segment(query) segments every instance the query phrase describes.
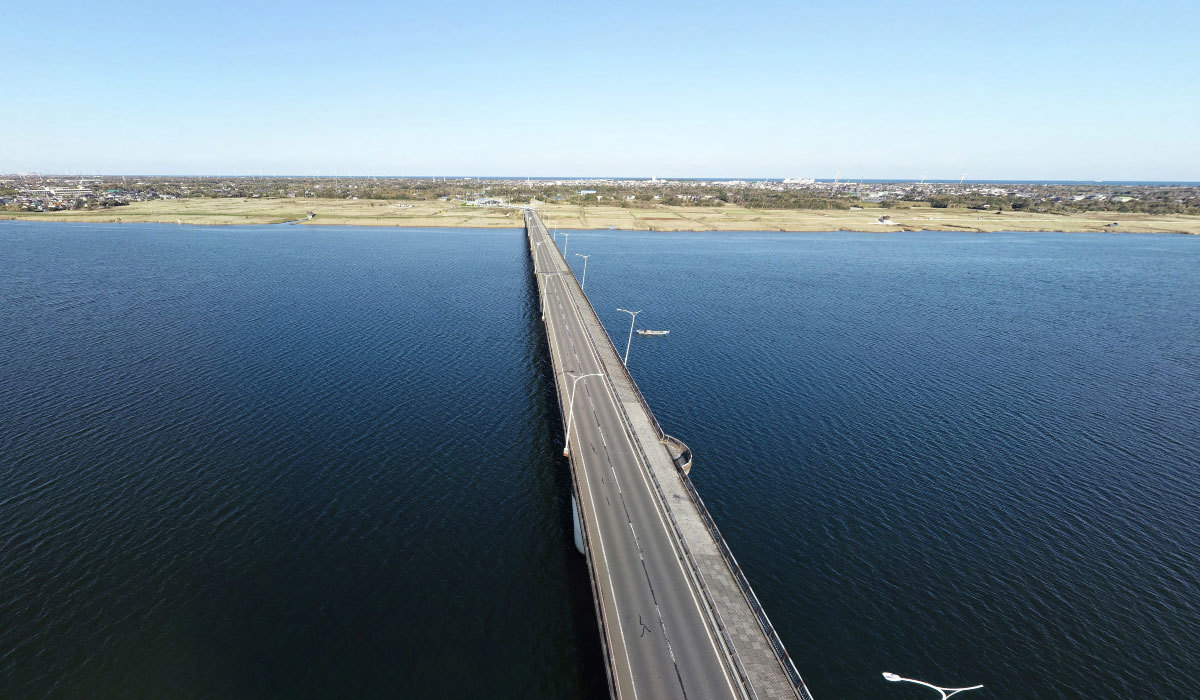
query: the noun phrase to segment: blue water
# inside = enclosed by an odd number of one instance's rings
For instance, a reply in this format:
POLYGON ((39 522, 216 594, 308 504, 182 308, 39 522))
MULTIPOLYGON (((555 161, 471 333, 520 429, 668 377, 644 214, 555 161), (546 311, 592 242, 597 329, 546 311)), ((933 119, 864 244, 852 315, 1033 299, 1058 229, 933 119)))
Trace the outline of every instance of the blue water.
MULTIPOLYGON (((0 695, 7 697, 601 697, 606 694, 586 574, 570 540, 567 474, 552 447, 560 437, 521 231, 310 227, 201 227, 0 222, 0 695)), ((986 684, 968 698, 1197 698, 1200 658, 1200 238, 1166 235, 645 233, 573 232, 568 253, 589 253, 587 292, 619 345, 629 321, 616 307, 643 308, 638 326, 672 330, 667 338, 634 338, 629 366, 666 429, 688 441, 697 456, 692 475, 818 700, 927 697, 931 691, 884 683, 882 670, 943 684, 986 684)))

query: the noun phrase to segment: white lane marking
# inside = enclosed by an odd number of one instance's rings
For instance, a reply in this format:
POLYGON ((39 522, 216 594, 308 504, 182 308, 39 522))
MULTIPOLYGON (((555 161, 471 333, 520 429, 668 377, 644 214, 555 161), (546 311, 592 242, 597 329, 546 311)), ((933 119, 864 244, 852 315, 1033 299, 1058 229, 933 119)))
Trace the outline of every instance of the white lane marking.
MULTIPOLYGON (((612 580, 611 568, 608 562, 601 529, 596 527, 595 532, 609 585, 609 596, 612 600, 619 633, 621 638, 626 664, 629 670, 628 679, 635 700, 637 696, 636 682, 630 661, 631 655, 623 629, 619 605, 617 599, 615 586, 612 580)), ((598 513, 595 503, 593 491, 587 473, 586 463, 582 451, 580 451, 579 458, 581 465, 580 472, 583 476, 589 501, 594 515, 598 513)), ((555 344, 559 346, 559 352, 562 353, 561 339, 556 332, 554 336, 555 344)), ((578 424, 573 426, 577 441, 580 439, 578 424)), ((615 684, 620 695, 620 684, 619 680, 615 684)))
MULTIPOLYGON (((646 477, 645 470, 651 468, 648 464, 643 466, 642 460, 634 447, 634 437, 632 433, 632 426, 627 426, 617 405, 617 400, 609 383, 605 382, 605 393, 613 407, 614 413, 621 426, 632 455, 644 484, 654 501, 658 500, 653 496, 654 492, 646 477)), ((724 660, 726 656, 718 646, 706 621, 703 626, 716 656, 722 660, 720 666, 731 695, 737 697, 741 695, 734 687, 724 660)), ((675 540, 658 507, 656 505, 653 509, 668 540, 675 540)), ((700 604, 693 588, 689 583, 687 588, 697 610, 703 620, 707 620, 707 614, 700 604)), ((581 312, 576 304, 571 304, 575 312, 573 315, 582 332, 586 334, 586 329, 581 312)), ((589 343, 587 349, 588 353, 598 370, 602 367, 596 352, 589 343)), ((691 581, 690 577, 679 557, 675 555, 675 560, 685 581, 691 581)), ((566 283, 559 281, 566 291, 566 283)), ((600 428, 600 433, 603 439, 604 431, 600 428)), ((558 261, 554 259, 555 267, 558 267, 558 261)))
MULTIPOLYGON (((606 576, 609 582, 609 590, 617 620, 617 624, 625 654, 626 662, 629 671, 628 675, 630 684, 635 700, 637 696, 635 676, 630 661, 630 651, 624 634, 619 605, 617 601, 616 590, 611 577, 611 570, 606 556, 601 529, 598 525, 595 529, 605 567, 606 576)), ((587 473, 585 459, 581 450, 579 457, 581 467, 580 471, 583 475, 587 488, 588 498, 594 514, 598 513, 595 503, 592 488, 587 473)), ((579 435, 578 427, 574 426, 576 435, 579 435)), ((616 682, 619 694, 619 682, 616 682)))
MULTIPOLYGON (((590 387, 585 385, 585 398, 592 417, 591 423, 595 426, 605 446, 605 456, 614 481, 639 559, 655 611, 655 616, 662 632, 664 643, 676 672, 676 677, 682 693, 687 697, 687 692, 674 650, 669 631, 647 567, 643 549, 625 499, 621 481, 612 459, 612 452, 608 449, 595 399, 590 387)), ((571 348, 576 364, 582 364, 576 344, 572 342, 571 348)), ((583 423, 581 418, 576 425, 583 423)))
MULTIPOLYGON (((652 499, 653 504, 659 500, 654 496, 655 492, 647 479, 645 472, 651 466, 643 463, 634 446, 635 438, 632 433, 632 426, 627 425, 619 410, 616 397, 611 386, 605 381, 605 394, 613 408, 615 416, 622 429, 622 433, 626 436, 626 440, 630 453, 634 460, 643 483, 652 499)), ((717 657, 723 660, 727 657, 718 646, 706 621, 703 626, 712 647, 717 657)), ((586 326, 582 318, 582 313, 572 300, 571 306, 575 313, 565 315, 574 317, 582 334, 587 334, 586 326)), ((671 542, 675 539, 668 527, 658 506, 654 505, 653 509, 665 534, 671 542)), ((734 687, 724 660, 720 665, 723 676, 732 695, 740 698, 740 695, 734 687)), ((701 606, 693 588, 689 583, 687 587, 689 593, 698 612, 703 620, 707 620, 707 614, 701 606)), ((596 352, 589 343, 587 347, 587 353, 598 372, 602 366, 596 352)), ((567 326, 568 334, 571 339, 571 347, 576 360, 576 365, 581 364, 572 330, 568 322, 567 326)), ((675 560, 685 581, 690 582, 691 578, 677 554, 675 560)), ((555 299, 559 310, 565 313, 562 304, 562 294, 555 294, 555 299)), ((571 294, 564 281, 559 280, 561 290, 566 294, 571 294)), ((606 448, 605 434, 601 426, 597 426, 606 448)), ((618 491, 622 493, 619 481, 614 470, 614 478, 618 491)), ((558 259, 552 259, 552 263, 555 268, 560 268, 558 259)), ((634 531, 635 545, 641 550, 634 531)), ((675 656, 668 645, 673 661, 675 656)), ((613 591, 613 599, 615 604, 615 591, 613 591)), ((665 620, 663 622, 665 635, 665 620)), ((611 573, 609 578, 611 586, 611 573)), ((685 546, 681 542, 679 546, 685 546)), ((661 622, 661 611, 659 616, 661 622)), ((561 341, 558 346, 561 348, 561 341)), ((674 554, 674 547, 671 548, 674 554)))

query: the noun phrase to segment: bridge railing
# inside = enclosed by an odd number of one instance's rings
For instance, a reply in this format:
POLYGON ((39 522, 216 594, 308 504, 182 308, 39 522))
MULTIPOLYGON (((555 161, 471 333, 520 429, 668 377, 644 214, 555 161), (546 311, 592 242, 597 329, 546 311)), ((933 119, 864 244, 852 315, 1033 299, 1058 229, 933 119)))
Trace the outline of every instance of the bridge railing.
MULTIPOLYGON (((691 480, 681 469, 677 469, 683 483, 747 602, 769 642, 785 674, 803 700, 814 700, 804 682, 744 573, 691 480)), ((699 567, 695 561, 669 508, 665 508, 683 550, 701 585, 706 604, 718 622, 726 642, 741 666, 740 657, 728 636, 728 632, 704 582, 699 567)), ((636 397, 647 415, 656 434, 660 441, 674 440, 681 442, 665 433, 623 361, 618 370, 624 374, 636 397)), ((663 504, 668 502, 653 471, 648 471, 663 504)), ((604 339, 617 358, 621 356, 601 323, 604 339)), ((589 300, 580 287, 580 294, 595 318, 600 320, 589 300)), ((743 668, 738 668, 744 684, 754 694, 743 668)), ((596 349, 597 356, 610 375, 613 371, 603 359, 603 355, 596 349)), ((618 406, 629 425, 634 425, 622 406, 618 406)), ((569 264, 555 245, 560 260, 570 270, 569 264)), ((638 444, 638 448, 647 464, 650 460, 638 444)), ((609 376, 614 395, 619 395, 609 376)), ((546 227, 535 219, 544 232, 546 227)))
MULTIPOLYGON (((713 601, 702 572, 690 550, 672 511, 664 506, 663 510, 697 586, 699 594, 712 618, 722 645, 733 662, 734 670, 740 684, 750 698, 757 700, 758 696, 749 680, 739 653, 734 645, 718 608, 713 601)), ((594 335, 588 328, 585 320, 584 329, 587 341, 605 371, 604 378, 616 399, 615 404, 626 425, 633 429, 633 423, 624 406, 621 393, 613 381, 613 370, 597 346, 594 335)), ((665 504, 667 500, 660 483, 652 469, 645 469, 660 501, 665 504)), ((642 458, 642 463, 649 465, 650 461, 640 441, 635 439, 631 442, 642 458)), ((569 294, 569 302, 582 319, 583 315, 578 308, 575 294, 569 294)), ((646 406, 647 411, 658 436, 665 435, 646 406)), ((620 357, 606 332, 601 332, 616 357, 620 357)), ((599 319, 580 287, 581 294, 598 323, 599 319)), ((561 252, 556 248, 557 258, 570 271, 561 252)), ((629 376, 630 382, 645 407, 644 400, 629 376)), ((579 284, 572 274, 572 280, 579 284)))
MULTIPOLYGON (((689 548, 685 538, 672 510, 664 506, 662 510, 673 532, 674 538, 696 583, 699 594, 712 619, 723 647, 731 660, 740 685, 749 697, 757 700, 757 695, 745 669, 745 665, 732 639, 718 607, 713 599, 702 571, 689 548)), ((632 432, 634 423, 625 408, 621 394, 612 378, 613 369, 596 347, 594 334, 584 326, 588 341, 605 371, 605 379, 617 400, 615 405, 632 432)), ((669 503, 655 472, 648 466, 643 471, 652 483, 660 503, 669 503)), ((645 465, 651 465, 650 459, 640 441, 635 439, 633 443, 645 465)), ((648 414, 661 441, 663 434, 652 413, 648 414)), ((578 310, 574 294, 569 302, 578 310)), ((611 346, 611 340, 604 331, 602 334, 611 346)), ((635 384, 632 384, 639 397, 644 402, 635 384)), ((619 356, 613 347, 615 358, 619 356)), ((590 302, 584 297, 591 309, 590 302)))
MULTIPOLYGON (((591 556, 592 548, 589 528, 581 525, 579 529, 585 552, 585 559, 588 569, 590 586, 593 594, 593 602, 601 634, 604 639, 608 638, 609 623, 601 601, 601 593, 598 588, 595 564, 591 556)), ((619 684, 616 675, 616 661, 609 643, 603 643, 606 660, 606 673, 611 696, 615 697, 619 684)), ((575 511, 576 515, 586 523, 587 517, 586 510, 582 507, 583 499, 582 486, 572 477, 572 495, 578 505, 575 511)), ((536 270, 535 275, 540 296, 543 292, 542 288, 543 280, 537 279, 536 270)), ((559 393, 559 404, 562 405, 563 399, 561 388, 556 384, 556 393, 559 393)), ((550 352, 550 360, 553 368, 554 362, 554 354, 550 352)), ((535 250, 531 240, 531 256, 535 250)))

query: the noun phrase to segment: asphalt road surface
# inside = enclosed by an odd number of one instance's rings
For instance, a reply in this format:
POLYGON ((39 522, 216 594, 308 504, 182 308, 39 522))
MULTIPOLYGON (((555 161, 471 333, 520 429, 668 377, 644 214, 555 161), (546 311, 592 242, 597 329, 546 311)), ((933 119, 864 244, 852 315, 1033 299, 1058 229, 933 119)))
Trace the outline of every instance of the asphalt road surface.
POLYGON ((600 600, 605 616, 605 641, 613 658, 615 694, 622 699, 744 697, 721 649, 680 555, 679 546, 666 522, 628 425, 617 407, 617 399, 604 376, 579 377, 604 371, 584 329, 582 314, 593 314, 589 306, 572 302, 570 270, 538 219, 530 216, 535 272, 541 277, 547 338, 558 359, 563 401, 571 405, 569 442, 582 500, 579 507, 586 524, 600 600), (571 402, 572 384, 577 389, 571 402))

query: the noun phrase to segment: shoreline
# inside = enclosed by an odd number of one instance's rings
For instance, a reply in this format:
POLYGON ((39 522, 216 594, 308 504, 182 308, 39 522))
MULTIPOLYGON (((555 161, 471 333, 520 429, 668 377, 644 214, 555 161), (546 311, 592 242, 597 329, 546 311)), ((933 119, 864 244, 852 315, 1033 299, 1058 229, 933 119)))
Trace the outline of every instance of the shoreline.
MULTIPOLYGON (((714 232, 735 233, 829 233, 840 232, 874 234, 919 233, 973 233, 977 234, 1010 233, 1148 235, 1172 235, 1193 236, 1200 235, 1198 231, 1162 230, 1133 230, 1117 228, 1102 230, 1092 228, 1062 229, 1001 228, 985 230, 962 227, 928 228, 904 227, 840 228, 719 229, 715 228, 695 229, 674 228, 670 229, 564 226, 559 228, 570 231, 609 231, 631 233, 702 233, 714 232)), ((352 222, 322 223, 317 221, 299 222, 288 221, 274 222, 212 222, 152 220, 88 219, 76 218, 64 219, 35 218, 0 215, 0 221, 19 221, 35 223, 48 223, 86 224, 90 223, 131 225, 148 224, 170 224, 216 228, 240 226, 260 227, 283 226, 302 226, 436 229, 440 228, 511 229, 520 229, 520 226, 488 226, 450 223, 426 224, 413 224, 386 222, 352 222)))
MULTIPOLYGON (((1071 233, 1167 233, 1200 235, 1200 216, 1131 214, 1096 212, 1068 214, 1043 214, 1005 211, 1001 213, 966 209, 896 208, 864 208, 849 210, 784 210, 752 209, 733 206, 715 207, 662 206, 633 210, 616 206, 585 206, 538 203, 542 216, 555 227, 570 230, 598 230, 682 232, 733 231, 814 232, 845 231, 871 233, 942 231, 981 233, 1009 231, 1071 233)), ((200 225, 378 226, 427 228, 520 228, 520 211, 514 208, 465 206, 456 202, 428 201, 280 199, 195 199, 147 201, 101 211, 0 212, 0 220, 105 223, 154 223, 200 225)))

